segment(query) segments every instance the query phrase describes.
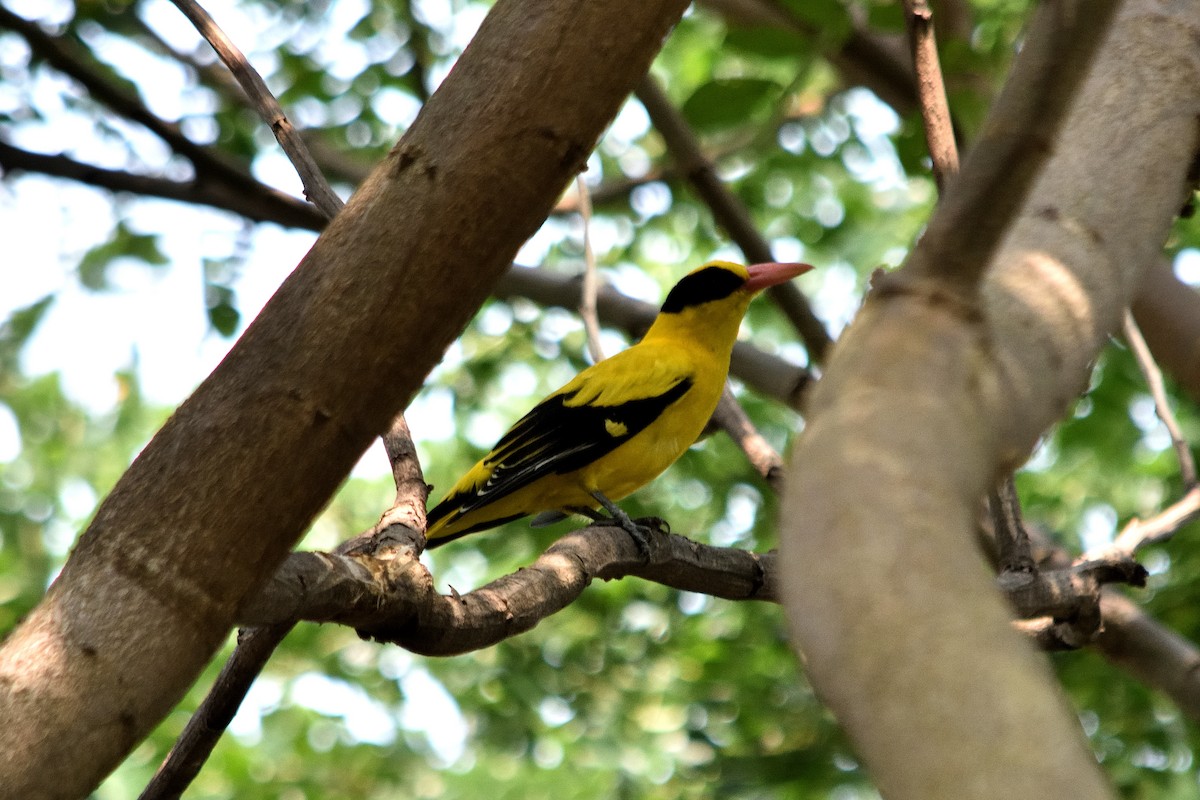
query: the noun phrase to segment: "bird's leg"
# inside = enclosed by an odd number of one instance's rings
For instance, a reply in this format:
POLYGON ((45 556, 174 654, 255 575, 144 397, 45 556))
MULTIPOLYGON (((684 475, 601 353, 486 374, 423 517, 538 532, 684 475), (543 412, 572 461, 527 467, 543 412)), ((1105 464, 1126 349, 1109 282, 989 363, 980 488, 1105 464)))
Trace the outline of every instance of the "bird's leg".
MULTIPOLYGON (((620 526, 624 530, 631 536, 644 560, 649 561, 652 553, 650 536, 651 532, 649 526, 639 524, 639 522, 634 520, 622 509, 610 500, 599 490, 591 492, 592 495, 620 526)), ((665 523, 661 520, 656 520, 655 527, 660 529, 665 523)))
POLYGON ((610 518, 592 508, 584 506, 573 506, 565 509, 572 513, 587 517, 593 522, 599 522, 610 518))

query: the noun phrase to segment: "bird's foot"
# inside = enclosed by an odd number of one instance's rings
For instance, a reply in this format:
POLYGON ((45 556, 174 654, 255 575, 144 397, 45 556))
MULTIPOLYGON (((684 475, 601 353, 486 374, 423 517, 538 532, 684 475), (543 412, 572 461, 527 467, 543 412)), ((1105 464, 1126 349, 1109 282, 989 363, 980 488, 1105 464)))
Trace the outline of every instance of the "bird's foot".
POLYGON ((634 520, 622 509, 598 491, 592 493, 594 498, 600 503, 611 516, 611 519, 630 535, 637 547, 644 562, 650 562, 656 548, 656 543, 652 537, 657 533, 669 533, 669 526, 666 521, 656 517, 647 517, 634 520))
POLYGON ((668 534, 672 531, 669 522, 663 518, 656 516, 638 517, 632 521, 640 527, 646 528, 661 534, 668 534))

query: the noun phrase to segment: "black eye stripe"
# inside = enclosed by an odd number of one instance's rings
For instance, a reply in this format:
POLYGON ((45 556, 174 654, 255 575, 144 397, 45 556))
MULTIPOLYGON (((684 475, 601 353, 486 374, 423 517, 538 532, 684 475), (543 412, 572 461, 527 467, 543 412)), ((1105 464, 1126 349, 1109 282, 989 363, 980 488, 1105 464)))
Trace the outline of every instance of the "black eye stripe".
POLYGON ((660 310, 665 313, 677 313, 690 306, 694 306, 728 297, 744 285, 745 279, 728 269, 718 266, 709 266, 686 276, 670 291, 660 310))

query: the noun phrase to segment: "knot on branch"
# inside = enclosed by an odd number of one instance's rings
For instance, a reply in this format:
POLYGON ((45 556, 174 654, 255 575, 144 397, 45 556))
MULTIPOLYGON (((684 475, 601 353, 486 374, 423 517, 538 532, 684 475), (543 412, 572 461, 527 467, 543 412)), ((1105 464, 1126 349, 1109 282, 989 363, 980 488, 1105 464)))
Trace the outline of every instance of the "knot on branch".
POLYGON ((1047 650, 1077 649, 1091 643, 1103 629, 1100 605, 1104 585, 1123 584, 1140 587, 1145 585, 1148 574, 1144 567, 1125 554, 1115 554, 1110 558, 1085 560, 1064 568, 1044 571, 1004 571, 998 577, 996 582, 1012 604, 1019 618, 1016 626, 1034 639, 1041 648, 1047 650))

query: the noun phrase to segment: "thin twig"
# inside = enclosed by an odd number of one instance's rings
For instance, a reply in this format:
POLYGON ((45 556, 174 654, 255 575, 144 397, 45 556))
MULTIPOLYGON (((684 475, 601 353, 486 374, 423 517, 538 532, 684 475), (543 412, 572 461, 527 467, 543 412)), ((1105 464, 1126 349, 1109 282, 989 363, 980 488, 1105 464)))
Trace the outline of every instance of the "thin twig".
POLYGON ((717 408, 713 416, 713 421, 732 438, 746 456, 750 463, 776 493, 781 495, 783 488, 784 466, 783 460, 753 425, 745 411, 734 396, 728 381, 724 388, 717 408))
POLYGON ((288 622, 275 625, 254 627, 239 632, 237 646, 199 707, 189 720, 164 761, 139 796, 139 800, 165 800, 178 798, 196 777, 223 733, 228 727, 250 688, 275 650, 296 623, 288 622))
POLYGON ((1084 558, 1091 559, 1103 558, 1110 551, 1130 557, 1145 547, 1167 541, 1181 528, 1200 517, 1200 487, 1193 486, 1177 501, 1147 520, 1132 519, 1110 545, 1100 548, 1098 552, 1085 554, 1084 558))
POLYGON ((946 99, 944 81, 939 62, 932 12, 925 0, 903 0, 910 48, 916 75, 916 85, 928 149, 931 157, 933 174, 939 193, 944 193, 946 183, 958 172, 959 161, 952 120, 946 99))
POLYGON ((259 114, 267 123, 301 179, 306 197, 312 202, 329 218, 336 215, 344 204, 326 181, 305 145, 259 74, 208 13, 193 0, 171 0, 193 24, 200 33, 210 44, 238 81, 259 114))
MULTIPOLYGON (((674 159, 685 174, 699 196, 709 207, 715 219, 751 262, 768 262, 774 260, 769 244, 757 230, 748 210, 720 180, 683 116, 674 106, 656 81, 648 74, 634 91, 674 159)), ((788 317, 802 338, 814 361, 822 362, 833 340, 813 312, 806 298, 794 284, 789 282, 770 288, 767 293, 788 317)))
POLYGON ((585 265, 580 295, 579 313, 584 324, 588 349, 594 364, 605 359, 600 337, 600 327, 597 309, 598 280, 594 253, 590 238, 591 206, 589 191, 584 175, 578 175, 576 181, 579 198, 579 208, 583 231, 582 235, 585 265))
POLYGON ((1151 393, 1157 414, 1168 430, 1179 463, 1181 480, 1186 491, 1197 485, 1197 471, 1195 461, 1188 443, 1184 437, 1168 401, 1162 374, 1151 353, 1131 312, 1126 310, 1123 322, 1123 333, 1151 393))
POLYGON ((1031 552, 1030 540, 1022 519, 1020 503, 1011 473, 989 493, 988 500, 989 508, 994 522, 1000 573, 1014 572, 1025 573, 1037 572, 1036 565, 1031 552))

